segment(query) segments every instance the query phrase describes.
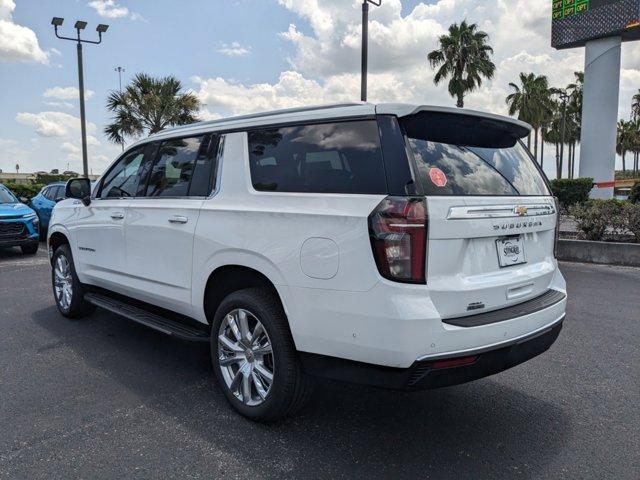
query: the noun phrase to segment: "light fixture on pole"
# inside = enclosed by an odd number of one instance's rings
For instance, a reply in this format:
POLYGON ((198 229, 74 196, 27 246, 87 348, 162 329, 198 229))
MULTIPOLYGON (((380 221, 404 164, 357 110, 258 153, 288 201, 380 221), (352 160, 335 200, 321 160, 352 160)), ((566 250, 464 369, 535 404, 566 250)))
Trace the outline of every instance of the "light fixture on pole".
POLYGON ((363 0, 362 7, 362 29, 361 74, 361 101, 365 102, 367 99, 367 80, 368 58, 368 22, 369 2, 375 6, 381 6, 382 0, 363 0))
POLYGON ((80 111, 81 121, 82 150, 83 160, 83 172, 85 177, 89 176, 87 149, 86 128, 85 103, 85 98, 82 51, 82 43, 99 44, 102 42, 102 34, 108 30, 109 26, 105 24, 99 24, 96 29, 99 37, 97 41, 86 40, 81 38, 81 31, 86 28, 87 22, 77 20, 74 26, 77 32, 77 38, 65 37, 58 34, 58 28, 62 26, 64 19, 60 17, 53 17, 51 23, 54 27, 56 37, 63 40, 67 40, 77 42, 77 56, 78 66, 79 88, 80 111))

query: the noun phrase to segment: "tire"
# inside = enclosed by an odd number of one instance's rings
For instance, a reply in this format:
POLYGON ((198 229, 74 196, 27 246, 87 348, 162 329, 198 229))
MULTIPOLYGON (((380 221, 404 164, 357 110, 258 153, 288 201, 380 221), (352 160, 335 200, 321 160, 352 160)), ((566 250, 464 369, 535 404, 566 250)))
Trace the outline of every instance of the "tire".
POLYGON ((311 386, 309 379, 303 372, 289 328, 287 319, 279 300, 268 288, 251 288, 231 293, 222 301, 215 315, 211 331, 211 347, 212 361, 216 378, 227 399, 236 411, 253 421, 273 422, 295 413, 301 409, 309 395, 311 386), (232 323, 241 331, 243 311, 247 335, 236 336, 233 332, 232 323), (257 322, 262 325, 263 330, 256 338, 257 322), (235 342, 233 350, 228 344, 235 342), (268 374, 272 373, 270 385, 268 374), (263 354, 270 349, 271 354, 263 354))
POLYGON ((23 254, 30 255, 36 254, 38 250, 39 246, 39 242, 35 242, 33 243, 29 243, 31 244, 21 246, 21 250, 23 254))
POLYGON ((95 307, 84 300, 84 295, 85 289, 78 279, 69 245, 63 244, 54 251, 52 263, 52 287, 56 304, 61 314, 68 318, 80 318, 88 315, 94 311, 95 307))

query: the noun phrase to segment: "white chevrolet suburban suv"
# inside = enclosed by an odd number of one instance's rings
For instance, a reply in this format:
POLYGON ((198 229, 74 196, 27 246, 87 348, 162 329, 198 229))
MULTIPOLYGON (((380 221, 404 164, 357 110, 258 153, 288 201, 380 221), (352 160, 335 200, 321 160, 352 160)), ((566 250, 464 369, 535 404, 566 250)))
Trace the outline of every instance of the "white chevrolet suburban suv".
POLYGON ((399 389, 425 389, 461 383, 499 372, 544 352, 557 338, 565 315, 566 287, 554 256, 558 219, 557 208, 545 177, 522 144, 531 127, 514 119, 474 111, 404 104, 341 104, 270 112, 199 123, 163 131, 132 145, 117 159, 91 191, 86 178, 68 181, 67 198, 54 208, 48 237, 55 302, 64 317, 86 316, 96 306, 184 340, 209 342, 215 375, 230 404, 243 415, 256 420, 277 420, 301 407, 312 376, 320 376, 399 389))

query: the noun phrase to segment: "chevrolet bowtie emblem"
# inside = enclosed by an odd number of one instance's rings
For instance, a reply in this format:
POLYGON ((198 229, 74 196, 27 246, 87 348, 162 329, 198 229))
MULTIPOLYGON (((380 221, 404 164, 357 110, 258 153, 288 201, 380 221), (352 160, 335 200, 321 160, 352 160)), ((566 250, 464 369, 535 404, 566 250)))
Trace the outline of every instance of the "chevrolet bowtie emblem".
POLYGON ((519 205, 514 208, 514 213, 520 216, 524 216, 527 214, 528 210, 528 208, 527 207, 523 205, 519 205))

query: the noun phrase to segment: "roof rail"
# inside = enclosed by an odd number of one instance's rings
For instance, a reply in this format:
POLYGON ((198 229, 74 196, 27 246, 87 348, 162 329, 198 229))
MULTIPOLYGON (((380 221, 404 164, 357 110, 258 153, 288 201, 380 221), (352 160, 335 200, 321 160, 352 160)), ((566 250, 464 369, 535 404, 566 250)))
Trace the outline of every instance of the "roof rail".
POLYGON ((291 108, 275 110, 264 112, 243 115, 223 118, 212 120, 193 123, 164 129, 149 137, 170 132, 178 131, 189 128, 208 126, 214 126, 218 124, 236 121, 255 119, 283 114, 300 113, 318 110, 357 106, 364 104, 361 102, 353 102, 349 103, 341 103, 291 108))

